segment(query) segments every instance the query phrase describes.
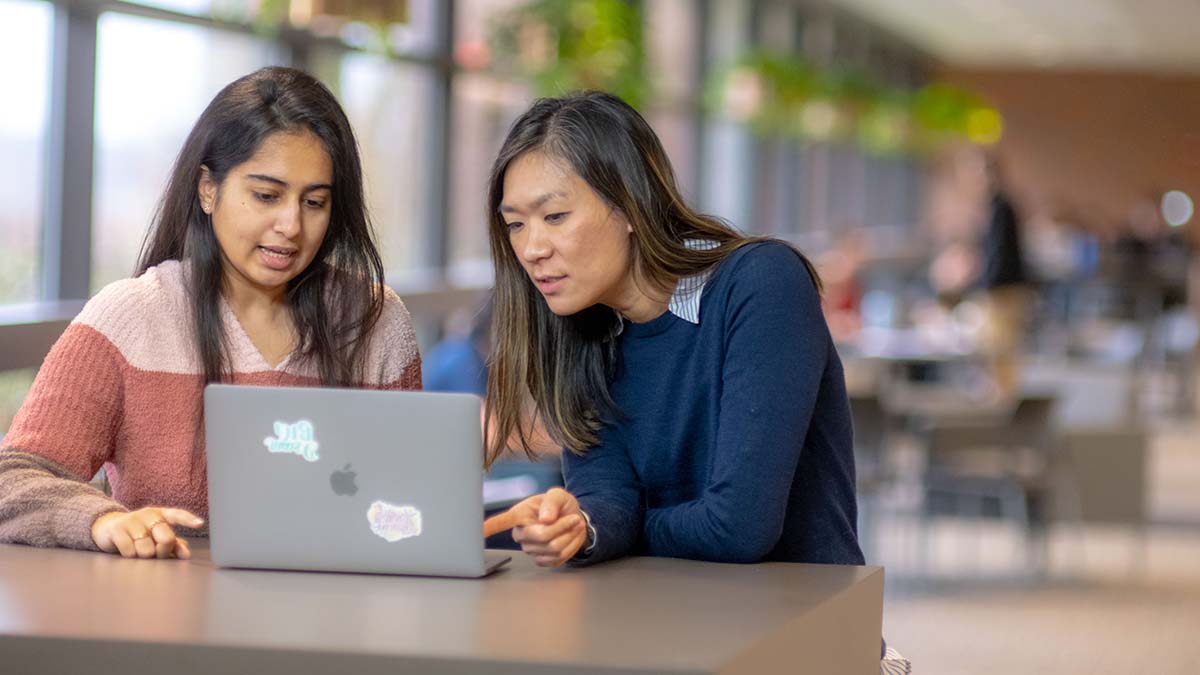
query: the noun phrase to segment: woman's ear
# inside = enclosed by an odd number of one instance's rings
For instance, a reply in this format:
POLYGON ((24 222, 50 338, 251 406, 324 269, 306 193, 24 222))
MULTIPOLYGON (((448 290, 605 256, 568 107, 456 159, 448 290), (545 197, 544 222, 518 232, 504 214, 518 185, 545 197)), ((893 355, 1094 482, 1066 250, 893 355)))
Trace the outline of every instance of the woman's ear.
POLYGON ((213 180, 211 172, 207 166, 202 165, 200 176, 198 183, 198 194, 201 207, 204 212, 211 215, 215 205, 217 190, 216 182, 213 180))

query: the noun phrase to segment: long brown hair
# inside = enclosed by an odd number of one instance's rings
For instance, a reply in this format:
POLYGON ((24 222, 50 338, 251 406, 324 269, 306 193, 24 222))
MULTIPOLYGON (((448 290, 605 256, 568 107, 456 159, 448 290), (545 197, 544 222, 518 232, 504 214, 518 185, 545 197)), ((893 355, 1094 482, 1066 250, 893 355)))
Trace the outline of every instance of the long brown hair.
MULTIPOLYGON (((601 425, 621 415, 608 389, 616 368, 615 313, 598 305, 569 316, 555 316, 527 275, 512 248, 507 226, 500 212, 505 174, 511 162, 526 153, 535 151, 565 162, 598 196, 627 219, 632 227, 631 267, 639 286, 669 293, 679 279, 704 273, 740 247, 767 239, 742 234, 722 220, 693 211, 681 198, 670 163, 656 135, 640 114, 617 97, 601 92, 584 92, 563 97, 540 99, 513 124, 494 164, 490 179, 488 206, 490 248, 495 268, 495 317, 486 401, 489 439, 486 457, 488 466, 506 451, 512 437, 530 457, 532 424, 539 421, 555 441, 578 455, 596 443, 601 425), (688 239, 715 242, 713 249, 688 248, 688 239)), ((815 283, 820 283, 814 267, 800 255, 815 283)))
POLYGON ((208 216, 202 211, 197 190, 203 165, 219 186, 232 169, 249 159, 267 137, 274 133, 304 130, 317 137, 332 161, 333 179, 330 222, 324 241, 310 264, 286 285, 288 308, 298 334, 301 356, 312 363, 325 386, 350 386, 361 382, 367 354, 367 339, 382 313, 384 273, 365 203, 360 155, 349 121, 333 94, 318 80, 304 72, 286 67, 266 67, 224 86, 199 117, 180 151, 141 253, 136 275, 167 260, 188 261, 190 300, 195 339, 205 383, 228 380, 230 363, 219 306, 223 277, 220 247, 208 216))

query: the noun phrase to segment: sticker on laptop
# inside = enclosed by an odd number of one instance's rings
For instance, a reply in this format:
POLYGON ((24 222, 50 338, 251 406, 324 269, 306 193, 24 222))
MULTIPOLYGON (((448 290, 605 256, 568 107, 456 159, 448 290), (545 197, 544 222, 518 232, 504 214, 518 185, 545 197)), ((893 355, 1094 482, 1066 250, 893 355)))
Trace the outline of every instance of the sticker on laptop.
POLYGON ((319 445, 314 436, 313 424, 307 420, 300 420, 291 424, 280 421, 274 422, 274 429, 275 437, 267 437, 262 441, 270 453, 299 455, 309 462, 314 462, 319 459, 318 452, 319 445))
POLYGON ((416 507, 408 505, 394 505, 381 500, 376 500, 370 506, 367 512, 367 518, 373 533, 389 542, 395 542, 404 539, 418 536, 422 534, 422 514, 416 507))

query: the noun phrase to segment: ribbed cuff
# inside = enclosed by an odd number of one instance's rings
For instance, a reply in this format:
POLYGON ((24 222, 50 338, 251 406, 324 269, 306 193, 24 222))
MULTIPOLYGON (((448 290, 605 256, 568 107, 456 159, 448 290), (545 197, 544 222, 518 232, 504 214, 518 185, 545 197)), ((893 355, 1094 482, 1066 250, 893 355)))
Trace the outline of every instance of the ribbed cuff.
POLYGON ((94 494, 81 494, 73 496, 63 502, 61 508, 56 511, 53 522, 55 542, 61 547, 84 550, 100 551, 91 534, 91 527, 98 518, 111 512, 129 512, 126 508, 114 500, 98 492, 94 494))

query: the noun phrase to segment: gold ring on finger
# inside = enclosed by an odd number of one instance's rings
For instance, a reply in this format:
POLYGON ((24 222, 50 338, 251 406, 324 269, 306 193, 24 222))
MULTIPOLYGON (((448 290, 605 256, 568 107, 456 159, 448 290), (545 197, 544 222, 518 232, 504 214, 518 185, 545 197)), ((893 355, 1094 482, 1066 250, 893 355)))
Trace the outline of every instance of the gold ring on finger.
POLYGON ((148 532, 152 531, 157 525, 166 523, 166 520, 160 518, 150 523, 147 527, 148 532))
POLYGON ((150 533, 151 532, 147 531, 137 536, 132 537, 132 541, 136 541, 150 537, 150 533))

